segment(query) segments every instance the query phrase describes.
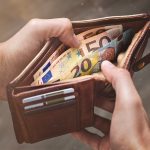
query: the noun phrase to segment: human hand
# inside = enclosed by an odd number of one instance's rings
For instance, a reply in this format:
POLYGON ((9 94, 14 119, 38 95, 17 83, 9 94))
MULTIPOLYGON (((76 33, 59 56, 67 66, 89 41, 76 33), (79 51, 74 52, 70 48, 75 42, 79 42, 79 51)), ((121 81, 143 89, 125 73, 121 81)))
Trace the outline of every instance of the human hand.
POLYGON ((136 90, 129 73, 125 70, 123 69, 119 69, 106 60, 102 64, 102 71, 104 74, 106 78, 112 85, 116 92, 116 99, 115 106, 114 108, 114 103, 112 101, 104 100, 100 99, 100 101, 96 100, 96 104, 100 107, 107 110, 108 111, 113 112, 111 124, 109 120, 96 116, 95 115, 95 120, 94 127, 102 131, 105 135, 104 137, 100 137, 97 135, 90 133, 85 130, 80 132, 73 133, 74 136, 78 139, 89 145, 95 150, 102 150, 100 149, 108 150, 112 149, 117 150, 134 150, 138 149, 141 150, 150 149, 150 122, 142 104, 141 99, 136 90))
POLYGON ((57 37, 65 44, 71 47, 78 47, 79 43, 73 31, 72 26, 72 25, 69 19, 65 18, 60 18, 62 19, 46 19, 48 20, 40 19, 33 19, 23 27, 20 31, 7 41, 5 42, 0 44, 0 99, 6 99, 6 87, 8 83, 22 71, 25 67, 34 57, 40 50, 44 45, 47 40, 52 37, 57 37))

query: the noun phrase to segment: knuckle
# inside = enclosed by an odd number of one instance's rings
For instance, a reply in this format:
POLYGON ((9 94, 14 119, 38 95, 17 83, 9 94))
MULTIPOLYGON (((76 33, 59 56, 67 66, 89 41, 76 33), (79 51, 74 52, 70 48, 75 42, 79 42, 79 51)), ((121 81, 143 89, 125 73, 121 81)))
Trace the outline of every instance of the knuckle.
POLYGON ((72 29, 72 24, 70 20, 71 19, 65 18, 63 18, 62 21, 64 28, 69 30, 72 29))
POLYGON ((37 26, 39 24, 40 20, 41 19, 35 18, 34 18, 30 20, 28 24, 33 27, 37 26))

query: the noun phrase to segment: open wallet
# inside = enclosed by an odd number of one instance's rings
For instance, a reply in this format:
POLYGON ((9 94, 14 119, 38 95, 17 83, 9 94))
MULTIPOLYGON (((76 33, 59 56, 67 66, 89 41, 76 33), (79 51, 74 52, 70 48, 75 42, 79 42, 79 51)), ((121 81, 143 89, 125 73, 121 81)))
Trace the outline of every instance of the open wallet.
MULTIPOLYGON (((45 79, 42 84, 34 84, 34 76, 39 69, 48 61, 50 56, 54 55, 56 50, 62 43, 56 38, 51 38, 37 55, 21 73, 20 75, 16 77, 13 81, 9 83, 7 90, 8 100, 12 117, 15 132, 17 140, 20 143, 26 142, 27 143, 32 143, 36 142, 61 135, 72 132, 81 130, 81 129, 92 126, 94 122, 94 109, 95 99, 99 98, 100 101, 101 98, 110 99, 110 98, 115 100, 115 93, 111 85, 107 82, 105 78, 101 72, 76 77, 76 78, 62 80, 58 80, 54 82, 49 82, 44 84, 45 79)), ((133 35, 128 44, 122 52, 118 53, 117 57, 112 61, 116 66, 127 69, 132 76, 134 72, 140 70, 147 65, 150 61, 150 54, 142 58, 143 53, 145 49, 150 33, 150 16, 147 14, 135 14, 137 15, 115 16, 95 19, 80 21, 72 21, 74 31, 76 35, 89 31, 96 28, 110 27, 112 26, 121 25, 123 31, 127 31, 128 29, 132 29, 133 35)), ((61 53, 65 52, 68 46, 63 46, 61 53)), ((111 55, 109 52, 105 54, 106 59, 111 55)), ((88 32, 88 38, 93 33, 88 32)), ((56 58, 62 54, 57 54, 56 58)), ((106 38, 103 42, 104 42, 108 39, 106 38)), ((119 47, 123 42, 117 46, 119 47)), ((92 46, 86 44, 86 46, 92 46)), ((48 63, 48 67, 51 65, 48 63)))

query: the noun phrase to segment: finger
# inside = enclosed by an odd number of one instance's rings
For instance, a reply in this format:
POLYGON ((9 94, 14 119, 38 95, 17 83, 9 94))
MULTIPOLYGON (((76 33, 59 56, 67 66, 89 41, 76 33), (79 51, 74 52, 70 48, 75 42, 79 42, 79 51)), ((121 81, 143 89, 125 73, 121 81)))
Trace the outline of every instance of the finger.
POLYGON ((65 44, 71 47, 78 48, 80 44, 79 40, 78 40, 76 35, 73 33, 72 35, 71 32, 68 33, 66 33, 62 35, 59 37, 60 41, 61 41, 65 44))
POLYGON ((105 97, 99 96, 95 97, 94 101, 95 99, 95 104, 94 105, 101 108, 110 112, 113 112, 115 103, 111 97, 110 99, 105 97))
POLYGON ((40 37, 45 40, 46 40, 51 37, 57 37, 65 44, 71 47, 79 47, 79 43, 80 44, 75 34, 74 33, 72 26, 72 24, 70 20, 66 18, 60 18, 56 19, 32 19, 31 23, 32 29, 33 27, 36 33, 34 34, 39 34, 40 37))
POLYGON ((89 132, 85 130, 83 130, 79 132, 75 132, 71 134, 77 139, 81 141, 85 144, 86 144, 90 145, 93 149, 98 150, 98 148, 102 140, 103 139, 99 136, 95 134, 89 132))
POLYGON ((102 64, 102 71, 104 74, 106 78, 113 86, 116 91, 116 97, 117 103, 122 103, 122 107, 126 106, 129 107, 131 103, 133 103, 135 101, 140 100, 140 98, 136 90, 129 73, 128 71, 124 69, 118 68, 111 63, 107 61, 104 61, 102 64), (127 102, 124 102, 125 101, 127 102))
POLYGON ((60 18, 58 19, 54 19, 50 21, 53 22, 54 25, 51 25, 52 30, 53 28, 53 33, 51 34, 50 32, 49 36, 59 37, 60 40, 67 45, 69 45, 71 47, 79 47, 80 43, 77 38, 76 35, 75 35, 73 30, 71 21, 67 18, 60 18), (57 29, 54 28, 58 27, 57 28, 57 29))

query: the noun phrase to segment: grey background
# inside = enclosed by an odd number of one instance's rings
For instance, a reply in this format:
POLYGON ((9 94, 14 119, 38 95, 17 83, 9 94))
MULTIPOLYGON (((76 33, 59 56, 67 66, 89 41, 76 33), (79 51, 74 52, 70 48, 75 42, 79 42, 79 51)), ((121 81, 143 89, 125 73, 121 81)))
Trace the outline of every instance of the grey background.
MULTIPOLYGON (((46 18, 67 17, 73 20, 77 20, 94 18, 101 17, 116 15, 124 15, 137 13, 148 12, 150 13, 150 0, 75 0, 31 0, 0 0, 0 43, 6 40, 14 34, 24 25, 32 18, 46 18)), ((51 150, 49 149, 56 150, 60 149, 63 150, 76 150, 80 149, 81 150, 90 149, 89 147, 81 143, 69 135, 66 135, 48 140, 43 141, 36 144, 23 144, 21 145, 17 144, 14 134, 11 118, 7 102, 0 102, 0 149, 5 150, 51 150)), ((140 72, 135 74, 134 81, 139 92, 143 100, 145 108, 150 116, 150 88, 149 86, 150 82, 149 77, 150 79, 150 66, 148 66, 140 72)), ((149 42, 146 49, 145 53, 150 52, 150 42, 149 42)))

